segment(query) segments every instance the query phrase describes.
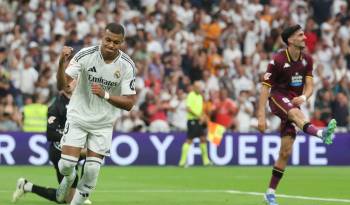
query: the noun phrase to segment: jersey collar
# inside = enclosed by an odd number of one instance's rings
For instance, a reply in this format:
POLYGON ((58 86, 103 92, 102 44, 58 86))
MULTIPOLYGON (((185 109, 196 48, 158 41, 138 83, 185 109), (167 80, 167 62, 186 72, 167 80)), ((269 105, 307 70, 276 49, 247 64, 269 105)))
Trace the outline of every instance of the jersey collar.
MULTIPOLYGON (((119 59, 122 54, 122 51, 120 50, 118 50, 119 52, 118 56, 111 62, 114 63, 119 59)), ((99 54, 99 55, 102 61, 104 62, 104 59, 102 55, 101 49, 101 45, 99 45, 99 50, 98 48, 99 54)))
MULTIPOLYGON (((297 61, 293 61, 290 56, 288 49, 288 47, 285 51, 285 53, 289 63, 293 62, 291 61, 295 62, 297 61)), ((302 54, 302 52, 300 52, 300 55, 298 61, 303 59, 302 54)))

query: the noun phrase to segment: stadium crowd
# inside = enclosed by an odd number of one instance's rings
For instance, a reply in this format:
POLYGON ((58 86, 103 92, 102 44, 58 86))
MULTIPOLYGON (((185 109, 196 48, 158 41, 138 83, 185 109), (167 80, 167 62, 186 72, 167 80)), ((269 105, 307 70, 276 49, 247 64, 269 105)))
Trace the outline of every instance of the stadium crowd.
MULTIPOLYGON (((126 42, 123 50, 130 55, 135 62, 138 69, 136 84, 138 96, 137 106, 129 113, 121 112, 116 121, 115 129, 122 132, 139 131, 164 132, 186 130, 186 95, 190 90, 194 81, 201 80, 203 93, 206 101, 205 111, 212 121, 222 124, 229 130, 243 132, 256 131, 257 121, 255 113, 260 82, 273 53, 285 47, 280 39, 280 33, 285 26, 297 23, 303 27, 307 38, 305 51, 312 54, 314 62, 314 94, 303 109, 312 122, 321 127, 325 125, 333 117, 338 121, 338 132, 350 131, 350 9, 347 1, 343 0, 328 1, 324 0, 234 0, 103 0, 50 0, 37 0, 17 1, 0 1, 0 131, 22 131, 25 118, 22 113, 29 104, 49 105, 57 93, 56 74, 60 52, 64 44, 73 47, 76 52, 83 47, 99 44, 101 34, 108 22, 118 22, 126 27, 126 42)), ((269 131, 277 131, 279 127, 279 118, 269 115, 269 131)))

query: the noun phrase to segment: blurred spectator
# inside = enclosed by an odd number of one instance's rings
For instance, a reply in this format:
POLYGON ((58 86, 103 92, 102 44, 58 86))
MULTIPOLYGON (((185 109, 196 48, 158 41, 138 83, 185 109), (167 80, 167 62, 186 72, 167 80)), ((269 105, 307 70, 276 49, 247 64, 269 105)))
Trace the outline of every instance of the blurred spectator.
POLYGON ((174 130, 179 131, 185 131, 187 127, 186 119, 187 115, 186 104, 186 94, 183 89, 178 89, 176 94, 170 101, 170 111, 168 117, 170 125, 174 130))
POLYGON ((10 90, 11 86, 10 76, 8 72, 6 71, 4 67, 0 67, 0 96, 1 98, 7 96, 5 95, 10 94, 10 90))
POLYGON ((315 23, 313 19, 312 18, 308 18, 310 19, 307 19, 304 34, 305 32, 306 40, 307 41, 305 41, 308 52, 313 53, 315 52, 315 48, 316 44, 318 41, 318 37, 316 32, 315 31, 315 23))
POLYGON ((169 124, 168 124, 166 112, 169 107, 168 102, 166 101, 170 100, 170 98, 169 94, 165 93, 159 97, 154 95, 150 93, 148 96, 147 101, 147 106, 145 111, 146 111, 147 120, 149 123, 149 131, 154 132, 169 132, 170 130, 169 124))
POLYGON ((239 119, 239 121, 237 123, 237 131, 242 132, 247 132, 251 131, 250 127, 251 123, 250 124, 253 115, 254 113, 254 108, 253 104, 249 101, 249 91, 243 90, 242 90, 238 98, 238 105, 239 111, 238 109, 237 119, 239 119))
POLYGON ((330 120, 332 116, 331 104, 333 95, 332 95, 331 91, 327 90, 319 90, 317 96, 319 97, 317 98, 316 99, 315 106, 315 110, 319 110, 321 114, 320 119, 327 124, 330 120))
POLYGON ((28 46, 28 55, 31 59, 32 63, 31 64, 39 73, 40 69, 42 60, 42 57, 41 52, 39 48, 39 44, 37 42, 33 41, 31 41, 28 46))
POLYGON ((325 127, 327 124, 322 120, 321 119, 321 110, 317 109, 313 112, 313 115, 310 120, 311 123, 320 128, 325 127))
POLYGON ((338 132, 346 132, 349 125, 350 120, 349 109, 349 101, 346 95, 345 94, 340 92, 336 95, 335 100, 332 104, 332 116, 336 119, 338 132))
POLYGON ((44 100, 39 96, 35 96, 31 97, 27 97, 25 100, 25 104, 23 108, 23 131, 26 132, 46 132, 47 124, 47 115, 48 107, 45 103, 44 105, 44 100))
POLYGON ((2 99, 0 107, 0 131, 20 131, 21 129, 21 119, 22 117, 18 109, 15 105, 14 99, 13 99, 12 95, 8 94, 5 98, 2 99))
POLYGON ((77 30, 72 30, 74 31, 71 31, 69 36, 68 37, 66 44, 71 47, 76 51, 78 51, 82 48, 84 43, 82 39, 80 39, 78 34, 77 30))
POLYGON ((21 70, 20 86, 19 87, 21 91, 24 95, 33 96, 33 95, 35 91, 35 84, 38 79, 39 74, 38 74, 37 70, 33 67, 33 62, 31 57, 30 56, 26 56, 25 58, 24 56, 24 64, 22 69, 21 70))
POLYGON ((146 130, 146 126, 144 122, 140 117, 140 112, 136 110, 132 110, 129 115, 122 115, 117 121, 116 129, 117 131, 126 132, 145 132, 146 130))
POLYGON ((214 119, 214 121, 224 126, 228 129, 232 130, 236 130, 237 129, 237 125, 236 116, 238 111, 238 107, 236 103, 231 99, 228 96, 227 90, 222 88, 219 92, 219 99, 215 102, 214 103, 214 109, 213 107, 214 113, 213 113, 215 121, 214 119))
POLYGON ((86 19, 86 17, 82 11, 78 11, 77 14, 77 24, 76 22, 77 38, 80 40, 82 40, 86 35, 90 33, 90 25, 86 19))

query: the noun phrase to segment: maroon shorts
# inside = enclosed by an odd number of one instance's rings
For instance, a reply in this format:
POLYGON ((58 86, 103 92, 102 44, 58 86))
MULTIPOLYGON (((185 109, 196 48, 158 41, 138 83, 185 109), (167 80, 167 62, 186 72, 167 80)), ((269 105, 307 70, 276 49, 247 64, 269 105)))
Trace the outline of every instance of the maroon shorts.
POLYGON ((294 138, 295 138, 296 134, 296 130, 294 125, 293 122, 288 119, 288 112, 293 108, 299 108, 291 103, 292 97, 288 97, 288 96, 276 93, 275 94, 271 94, 269 98, 269 105, 272 112, 274 114, 280 118, 281 120, 280 132, 282 137, 285 136, 290 136, 294 138))

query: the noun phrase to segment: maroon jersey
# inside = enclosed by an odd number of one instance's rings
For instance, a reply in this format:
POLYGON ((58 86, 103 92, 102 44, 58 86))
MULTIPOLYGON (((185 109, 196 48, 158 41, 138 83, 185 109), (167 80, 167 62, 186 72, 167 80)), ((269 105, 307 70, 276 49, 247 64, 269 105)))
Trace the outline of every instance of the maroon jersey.
POLYGON ((312 57, 302 52, 300 57, 297 61, 293 61, 290 56, 287 49, 286 49, 279 52, 273 56, 273 60, 270 61, 268 66, 267 71, 264 76, 263 84, 271 87, 271 94, 277 93, 281 93, 287 96, 294 97, 302 95, 306 77, 313 77, 312 73, 313 65, 312 57))

